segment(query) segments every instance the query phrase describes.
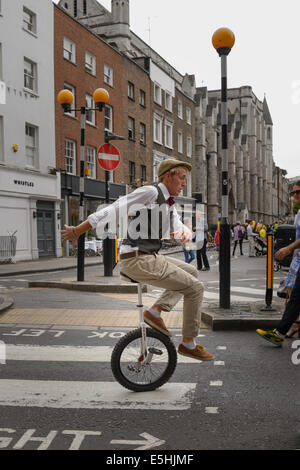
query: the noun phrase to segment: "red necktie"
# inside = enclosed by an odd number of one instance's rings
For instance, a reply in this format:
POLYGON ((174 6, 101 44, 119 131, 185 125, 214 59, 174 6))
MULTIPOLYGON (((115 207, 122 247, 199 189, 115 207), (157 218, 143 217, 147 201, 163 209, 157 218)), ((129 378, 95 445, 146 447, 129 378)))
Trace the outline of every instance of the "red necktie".
POLYGON ((170 206, 174 205, 175 204, 175 200, 171 195, 166 201, 169 205, 170 206))

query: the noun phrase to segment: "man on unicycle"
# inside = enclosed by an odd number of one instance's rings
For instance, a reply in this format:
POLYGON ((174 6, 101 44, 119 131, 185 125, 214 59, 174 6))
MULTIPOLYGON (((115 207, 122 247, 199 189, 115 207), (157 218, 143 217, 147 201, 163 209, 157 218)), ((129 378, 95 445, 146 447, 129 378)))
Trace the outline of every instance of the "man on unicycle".
POLYGON ((75 227, 65 225, 65 230, 62 230, 62 241, 72 240, 75 244, 80 235, 111 217, 119 216, 120 211, 126 209, 128 215, 133 207, 139 207, 137 213, 133 215, 128 227, 127 237, 123 241, 120 250, 120 271, 124 273, 130 278, 138 282, 164 288, 164 292, 151 308, 144 311, 144 321, 153 328, 168 336, 172 336, 161 317, 161 311, 170 312, 181 298, 184 297, 182 339, 178 349, 178 353, 185 356, 203 361, 208 361, 214 358, 202 345, 196 343, 196 339, 199 333, 201 308, 204 288, 198 277, 197 268, 174 258, 158 254, 162 244, 161 240, 165 235, 164 215, 169 216, 172 229, 173 236, 183 243, 191 242, 193 234, 191 230, 182 223, 176 210, 174 196, 178 196, 181 191, 186 185, 186 177, 192 166, 188 163, 173 159, 166 159, 158 167, 159 183, 141 187, 129 194, 120 198, 108 207, 90 215, 86 221, 75 227), (157 218, 157 207, 162 208, 157 218), (136 236, 138 224, 140 230, 136 236), (145 222, 137 224, 141 219, 145 222))

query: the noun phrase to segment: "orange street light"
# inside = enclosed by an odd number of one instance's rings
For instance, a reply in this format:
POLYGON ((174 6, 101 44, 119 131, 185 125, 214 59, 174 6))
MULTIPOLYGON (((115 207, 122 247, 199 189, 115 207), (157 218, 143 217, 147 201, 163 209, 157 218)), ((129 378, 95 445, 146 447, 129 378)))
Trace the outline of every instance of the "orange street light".
POLYGON ((214 32, 212 39, 212 43, 221 58, 221 117, 222 139, 222 197, 220 231, 219 277, 220 284, 219 297, 219 306, 223 309, 230 309, 230 293, 231 274, 230 239, 230 228, 228 216, 228 192, 229 184, 228 161, 228 114, 227 91, 227 57, 231 50, 235 42, 235 37, 233 32, 227 28, 221 28, 214 32))
POLYGON ((71 104, 73 103, 74 99, 72 92, 66 89, 62 89, 58 94, 57 99, 63 108, 65 112, 69 112, 71 108, 71 104))
POLYGON ((106 90, 102 88, 97 88, 99 89, 96 89, 93 95, 93 98, 96 105, 100 112, 101 111, 102 111, 105 104, 108 103, 109 99, 109 94, 106 90))
POLYGON ((235 43, 235 36, 233 32, 229 29, 227 28, 218 28, 220 29, 216 30, 212 38, 212 43, 214 47, 220 55, 228 55, 230 52, 235 43))

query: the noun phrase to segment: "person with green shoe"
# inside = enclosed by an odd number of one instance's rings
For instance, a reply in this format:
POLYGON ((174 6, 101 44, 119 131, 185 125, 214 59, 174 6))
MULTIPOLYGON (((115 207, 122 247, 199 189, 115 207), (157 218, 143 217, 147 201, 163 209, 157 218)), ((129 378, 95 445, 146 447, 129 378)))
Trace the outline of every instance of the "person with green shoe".
MULTIPOLYGON (((295 250, 295 258, 299 259, 298 268, 296 274, 295 283, 281 320, 278 325, 274 330, 267 331, 259 329, 255 331, 263 338, 272 343, 277 347, 281 347, 283 343, 287 333, 293 324, 298 318, 300 310, 300 270, 299 266, 300 262, 300 209, 295 219, 296 233, 296 241, 293 243, 277 251, 275 258, 279 260, 283 259, 295 250)), ((294 184, 291 194, 294 197, 295 201, 300 203, 300 180, 294 184)))

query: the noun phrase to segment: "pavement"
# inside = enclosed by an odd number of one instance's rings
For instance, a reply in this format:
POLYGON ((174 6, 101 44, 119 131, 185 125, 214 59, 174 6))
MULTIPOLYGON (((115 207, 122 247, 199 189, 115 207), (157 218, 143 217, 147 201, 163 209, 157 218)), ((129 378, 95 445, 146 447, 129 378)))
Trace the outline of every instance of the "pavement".
MULTIPOLYGON (((63 258, 21 262, 14 264, 0 265, 0 279, 27 274, 38 279, 29 280, 28 285, 31 295, 35 290, 40 293, 44 290, 49 293, 51 289, 56 296, 59 289, 65 289, 72 290, 72 296, 76 299, 75 291, 90 293, 88 298, 93 299, 94 304, 90 303, 91 308, 86 308, 83 318, 81 308, 64 309, 55 310, 47 308, 41 309, 41 305, 31 316, 28 308, 11 309, 14 301, 9 294, 14 291, 0 291, 0 323, 19 323, 65 325, 125 326, 137 326, 136 294, 137 290, 136 285, 124 281, 120 281, 118 264, 112 277, 104 277, 102 259, 96 258, 86 258, 85 282, 78 282, 74 274, 66 273, 62 278, 62 272, 76 268, 77 264, 77 258, 63 258), (93 294, 102 296, 103 300, 115 301, 114 316, 110 307, 106 304, 99 310, 99 300, 94 298, 93 294), (119 309, 116 302, 125 302, 124 306, 119 309), (43 280, 34 274, 44 273, 43 280), (93 305, 97 303, 97 314, 93 305)), ((203 302, 202 309, 202 326, 215 330, 252 330, 256 328, 263 328, 270 329, 275 327, 282 314, 282 300, 278 299, 274 290, 273 301, 278 310, 267 312, 260 311, 266 305, 260 300, 248 302, 241 297, 232 295, 231 309, 227 310, 220 309, 218 303, 211 303, 203 302)), ((242 260, 239 256, 232 260, 231 272, 233 281, 241 277, 241 268, 246 276, 252 275, 261 276, 261 285, 265 285, 265 270, 266 259, 249 258, 245 256, 242 260), (245 259, 247 268, 245 269, 245 259)), ((162 313, 168 328, 181 328, 182 322, 182 301, 178 303, 179 310, 171 313, 162 313)), ((205 278, 208 283, 217 283, 218 275, 217 262, 211 267, 211 271, 205 273, 205 278)), ((153 291, 145 286, 143 292, 150 292, 142 297, 146 307, 153 305, 153 291)), ((165 250, 162 254, 175 255, 182 249, 177 248, 165 250)))

